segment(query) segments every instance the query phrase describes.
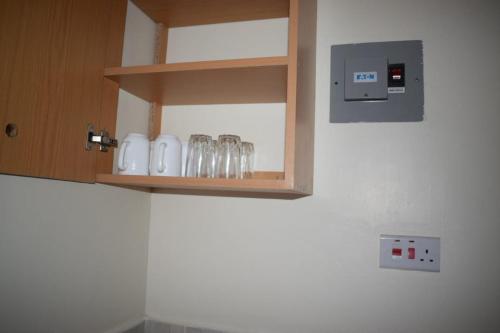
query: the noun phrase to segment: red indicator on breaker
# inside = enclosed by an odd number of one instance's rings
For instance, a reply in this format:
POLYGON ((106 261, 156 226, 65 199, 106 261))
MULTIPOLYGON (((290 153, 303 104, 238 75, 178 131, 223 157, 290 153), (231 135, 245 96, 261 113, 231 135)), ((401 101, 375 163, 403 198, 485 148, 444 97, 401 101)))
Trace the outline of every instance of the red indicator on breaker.
POLYGON ((402 76, 402 72, 401 68, 392 68, 390 71, 390 75, 391 75, 393 80, 400 80, 402 76))
POLYGON ((388 87, 405 87, 405 66, 404 62, 399 64, 389 64, 388 69, 388 87))

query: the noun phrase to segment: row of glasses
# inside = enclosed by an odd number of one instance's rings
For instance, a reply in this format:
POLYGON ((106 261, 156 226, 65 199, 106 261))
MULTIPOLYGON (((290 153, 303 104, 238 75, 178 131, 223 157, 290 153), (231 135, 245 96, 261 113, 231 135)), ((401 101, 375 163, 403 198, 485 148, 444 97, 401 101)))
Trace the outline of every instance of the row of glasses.
POLYGON ((254 153, 255 155, 253 144, 248 142, 242 142, 239 136, 235 135, 220 135, 217 141, 212 140, 211 136, 200 134, 195 134, 190 137, 188 145, 186 167, 186 177, 193 177, 220 178, 234 179, 251 178, 253 173, 254 153))

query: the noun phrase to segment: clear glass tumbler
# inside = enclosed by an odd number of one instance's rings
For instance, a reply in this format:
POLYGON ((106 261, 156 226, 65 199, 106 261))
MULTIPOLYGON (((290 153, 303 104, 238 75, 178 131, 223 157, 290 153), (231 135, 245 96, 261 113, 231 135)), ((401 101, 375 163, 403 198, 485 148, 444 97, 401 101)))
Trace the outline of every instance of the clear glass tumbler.
POLYGON ((217 150, 216 157, 217 161, 216 168, 216 177, 221 178, 240 178, 241 171, 240 164, 240 158, 241 140, 239 136, 233 135, 220 135, 218 139, 217 146, 217 150))
POLYGON ((240 178, 252 178, 254 169, 254 155, 255 153, 253 144, 249 142, 241 142, 240 163, 240 167, 241 171, 240 174, 240 178))
POLYGON ((207 148, 205 158, 206 158, 207 172, 207 177, 212 178, 216 177, 217 152, 217 141, 215 140, 211 140, 208 145, 207 148))
POLYGON ((186 170, 186 177, 209 177, 209 170, 207 160, 207 155, 209 151, 212 144, 212 140, 211 136, 207 135, 199 134, 195 134, 190 136, 187 153, 186 170))

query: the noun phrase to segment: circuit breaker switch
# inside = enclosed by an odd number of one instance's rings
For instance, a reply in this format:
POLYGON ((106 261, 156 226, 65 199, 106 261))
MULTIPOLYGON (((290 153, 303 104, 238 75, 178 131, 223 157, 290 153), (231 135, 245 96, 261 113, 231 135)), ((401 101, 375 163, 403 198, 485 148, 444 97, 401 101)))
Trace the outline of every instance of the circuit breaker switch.
POLYGON ((388 87, 404 87, 405 85, 405 66, 402 62, 401 64, 390 64, 388 68, 388 87))
POLYGON ((387 77, 388 61, 386 57, 361 57, 357 58, 350 58, 345 60, 345 101, 364 101, 385 100, 388 98, 387 83, 387 77))

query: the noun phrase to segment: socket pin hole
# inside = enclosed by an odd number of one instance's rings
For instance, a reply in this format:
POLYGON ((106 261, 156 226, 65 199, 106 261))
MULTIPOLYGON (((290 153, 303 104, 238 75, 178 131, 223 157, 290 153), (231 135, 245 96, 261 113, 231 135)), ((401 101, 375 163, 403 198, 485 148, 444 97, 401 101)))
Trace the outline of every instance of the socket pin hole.
POLYGON ((413 240, 408 241, 411 243, 412 243, 416 242, 413 240))
POLYGON ((396 239, 395 242, 400 242, 400 240, 398 239, 396 239))
POLYGON ((429 260, 431 263, 435 261, 432 259, 429 260))
POLYGON ((428 248, 427 250, 426 248, 425 253, 428 254, 429 252, 428 248))
POLYGON ((425 261, 423 260, 425 259, 420 259, 421 262, 425 261))

